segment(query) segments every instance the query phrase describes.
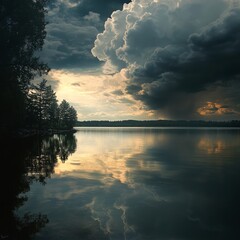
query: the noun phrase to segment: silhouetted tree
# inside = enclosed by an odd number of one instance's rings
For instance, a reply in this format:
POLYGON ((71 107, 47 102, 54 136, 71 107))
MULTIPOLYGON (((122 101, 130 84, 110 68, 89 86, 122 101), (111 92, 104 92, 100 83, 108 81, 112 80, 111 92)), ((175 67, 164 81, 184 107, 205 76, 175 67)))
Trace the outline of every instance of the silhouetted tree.
POLYGON ((49 70, 48 66, 41 62, 40 58, 35 54, 41 50, 43 45, 46 34, 45 27, 46 23, 45 18, 46 8, 45 8, 47 0, 1 0, 0 3, 0 71, 0 87, 1 91, 0 98, 0 107, 1 111, 0 126, 1 130, 19 126, 19 125, 24 123, 25 101, 25 94, 29 86, 31 80, 37 75, 46 74, 49 70))
POLYGON ((56 93, 52 90, 51 86, 46 85, 47 82, 44 78, 40 83, 36 85, 32 85, 32 87, 29 92, 27 99, 28 121, 31 125, 38 125, 38 129, 43 127, 47 128, 55 126, 58 119, 58 106, 56 97, 56 93))
POLYGON ((66 100, 64 100, 60 103, 59 108, 59 127, 63 129, 70 129, 76 124, 77 120, 77 113, 75 109, 71 106, 70 105, 66 100))
POLYGON ((42 80, 38 85, 32 85, 27 96, 27 121, 31 127, 36 127, 39 129, 47 129, 51 128, 58 129, 71 129, 75 124, 77 120, 77 113, 75 109, 64 99, 58 107, 58 105, 56 97, 56 93, 52 90, 51 86, 48 86, 46 80, 42 80))
POLYGON ((47 122, 48 126, 52 128, 56 128, 57 126, 58 121, 59 117, 59 110, 57 101, 56 94, 52 89, 51 86, 48 86, 46 90, 46 98, 48 102, 47 111, 47 122))

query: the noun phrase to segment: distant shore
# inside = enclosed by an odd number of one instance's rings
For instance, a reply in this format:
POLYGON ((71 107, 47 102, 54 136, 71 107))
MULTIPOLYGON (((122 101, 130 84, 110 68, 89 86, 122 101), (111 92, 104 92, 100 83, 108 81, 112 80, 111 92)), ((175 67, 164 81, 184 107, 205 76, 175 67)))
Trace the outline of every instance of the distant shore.
POLYGON ((214 121, 192 120, 144 120, 140 121, 136 120, 124 120, 120 121, 78 121, 75 127, 240 127, 240 121, 238 120, 226 121, 214 121))

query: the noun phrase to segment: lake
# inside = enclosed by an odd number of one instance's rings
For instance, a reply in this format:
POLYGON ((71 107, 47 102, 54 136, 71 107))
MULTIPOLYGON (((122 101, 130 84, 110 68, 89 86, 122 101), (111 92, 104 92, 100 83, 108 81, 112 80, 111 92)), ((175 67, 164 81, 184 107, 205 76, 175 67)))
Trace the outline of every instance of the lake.
POLYGON ((48 240, 139 240, 218 239, 240 239, 239 217, 240 213, 240 129, 196 128, 95 128, 81 128, 73 135, 55 135, 51 137, 15 143, 13 151, 5 151, 4 160, 7 164, 9 178, 2 183, 6 197, 3 201, 5 218, 1 238, 9 239, 15 234, 25 239, 48 240))

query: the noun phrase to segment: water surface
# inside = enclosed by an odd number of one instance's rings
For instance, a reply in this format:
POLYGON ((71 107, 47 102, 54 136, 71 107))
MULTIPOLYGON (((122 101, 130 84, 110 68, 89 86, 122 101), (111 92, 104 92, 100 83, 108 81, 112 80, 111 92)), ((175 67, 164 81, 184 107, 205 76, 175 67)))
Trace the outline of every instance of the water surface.
POLYGON ((42 175, 43 181, 31 181, 30 190, 27 194, 28 200, 16 211, 21 217, 26 211, 35 214, 41 213, 48 218, 48 222, 33 238, 39 240, 63 240, 67 239, 76 240, 94 239, 98 240, 105 239, 119 240, 126 239, 132 240, 209 239, 239 239, 240 235, 239 225, 240 207, 239 209, 240 197, 239 189, 240 179, 240 130, 215 129, 163 128, 79 128, 77 133, 69 141, 57 135, 41 143, 41 147, 45 152, 46 158, 42 162, 50 168, 34 169, 27 170, 35 177, 37 172, 40 180, 42 175))

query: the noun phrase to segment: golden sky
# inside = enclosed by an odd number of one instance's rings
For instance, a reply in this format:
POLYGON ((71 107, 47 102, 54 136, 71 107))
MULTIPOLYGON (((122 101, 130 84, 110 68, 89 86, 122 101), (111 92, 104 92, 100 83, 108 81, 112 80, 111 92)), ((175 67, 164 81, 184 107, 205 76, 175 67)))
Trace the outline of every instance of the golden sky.
POLYGON ((141 102, 133 99, 131 95, 125 93, 125 80, 124 71, 111 75, 102 74, 100 68, 98 71, 92 72, 84 71, 58 70, 52 70, 49 74, 52 80, 56 81, 57 83, 56 91, 58 100, 61 101, 64 99, 70 102, 75 107, 78 112, 78 118, 82 120, 110 120, 133 119, 153 119, 159 117, 154 112, 146 109, 141 102))

